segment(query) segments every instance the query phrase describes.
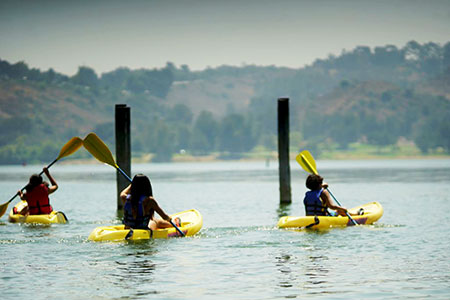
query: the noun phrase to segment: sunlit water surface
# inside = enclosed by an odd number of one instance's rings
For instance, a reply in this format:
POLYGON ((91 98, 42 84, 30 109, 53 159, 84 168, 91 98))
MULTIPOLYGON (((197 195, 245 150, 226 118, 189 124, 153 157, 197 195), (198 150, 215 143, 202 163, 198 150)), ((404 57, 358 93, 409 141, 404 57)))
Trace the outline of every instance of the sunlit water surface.
MULTIPOLYGON (((66 213, 71 223, 49 227, 8 224, 6 215, 0 219, 0 298, 5 299, 257 299, 306 298, 345 299, 427 298, 450 299, 450 160, 398 160, 394 161, 317 161, 318 170, 330 184, 330 188, 344 206, 349 207, 373 201, 382 202, 385 213, 376 225, 335 229, 323 232, 279 230, 275 226, 281 215, 303 215, 304 172, 295 162, 291 162, 293 203, 280 208, 277 165, 274 161, 268 166, 263 162, 193 163, 133 165, 133 173, 142 172, 152 179, 154 194, 165 211, 171 213, 192 208, 199 210, 204 218, 203 228, 196 237, 138 242, 98 243, 86 241, 89 234, 96 226, 121 223, 116 214, 115 169, 104 165, 55 165, 51 170, 60 187, 51 197, 53 207, 66 213)), ((40 171, 41 166, 2 166, 0 172, 0 202, 4 203, 26 183, 30 174, 40 171)))

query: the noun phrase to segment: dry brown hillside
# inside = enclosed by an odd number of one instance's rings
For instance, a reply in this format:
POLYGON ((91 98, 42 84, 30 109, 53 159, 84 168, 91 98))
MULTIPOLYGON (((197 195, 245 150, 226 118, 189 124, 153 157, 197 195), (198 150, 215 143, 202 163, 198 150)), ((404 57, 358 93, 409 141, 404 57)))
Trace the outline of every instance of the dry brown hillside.
POLYGON ((104 122, 109 118, 102 109, 96 109, 98 107, 94 100, 84 97, 73 91, 60 87, 44 87, 38 84, 24 81, 18 82, 9 81, 5 82, 0 82, 0 115, 2 119, 16 118, 20 116, 29 118, 35 122, 42 122, 51 127, 57 133, 64 129, 71 128, 75 128, 80 131, 86 131, 91 129, 96 124, 104 122))
POLYGON ((250 78, 246 78, 242 80, 237 80, 231 77, 224 77, 211 80, 204 80, 182 81, 174 82, 167 96, 167 102, 169 105, 184 104, 188 106, 195 115, 204 110, 210 111, 216 116, 221 117, 230 112, 240 112, 246 110, 254 93, 254 80, 250 78))

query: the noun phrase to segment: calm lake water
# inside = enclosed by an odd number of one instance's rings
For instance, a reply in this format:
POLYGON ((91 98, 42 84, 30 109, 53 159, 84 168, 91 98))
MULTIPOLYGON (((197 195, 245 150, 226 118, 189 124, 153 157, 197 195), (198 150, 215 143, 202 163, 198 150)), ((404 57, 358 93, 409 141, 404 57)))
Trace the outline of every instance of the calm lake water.
MULTIPOLYGON (((65 212, 71 223, 49 227, 8 224, 6 213, 0 220, 0 294, 2 299, 278 299, 286 298, 375 299, 418 298, 450 299, 450 160, 378 160, 374 161, 317 161, 317 167, 342 205, 349 207, 377 200, 384 206, 384 215, 375 225, 343 228, 323 232, 279 230, 275 226, 281 215, 304 215, 302 204, 306 174, 295 162, 291 162, 293 203, 280 209, 278 186, 278 166, 275 161, 268 166, 263 162, 233 162, 158 164, 137 164, 132 167, 133 173, 141 172, 151 177, 155 197, 168 214, 194 207, 203 214, 204 226, 196 237, 138 242, 98 243, 86 241, 89 234, 96 226, 117 224, 115 170, 107 165, 54 165, 51 170, 60 187, 50 198, 54 209, 65 212)), ((41 166, 1 166, 0 171, 0 199, 3 204, 19 189, 25 185, 30 175, 41 170, 41 166)))

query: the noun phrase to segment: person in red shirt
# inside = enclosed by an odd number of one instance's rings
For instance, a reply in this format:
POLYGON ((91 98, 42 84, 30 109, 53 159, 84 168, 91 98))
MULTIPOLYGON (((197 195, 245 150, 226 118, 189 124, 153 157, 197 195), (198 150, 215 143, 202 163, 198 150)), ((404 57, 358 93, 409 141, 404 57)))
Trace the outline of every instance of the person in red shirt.
POLYGON ((32 215, 49 214, 54 210, 50 204, 48 195, 53 193, 59 188, 56 182, 49 172, 48 168, 44 167, 43 171, 47 177, 50 181, 51 185, 43 181, 42 176, 34 174, 30 177, 29 182, 25 188, 26 193, 22 193, 22 191, 18 191, 18 195, 19 195, 21 199, 27 201, 28 206, 18 213, 25 215, 27 214, 32 215))

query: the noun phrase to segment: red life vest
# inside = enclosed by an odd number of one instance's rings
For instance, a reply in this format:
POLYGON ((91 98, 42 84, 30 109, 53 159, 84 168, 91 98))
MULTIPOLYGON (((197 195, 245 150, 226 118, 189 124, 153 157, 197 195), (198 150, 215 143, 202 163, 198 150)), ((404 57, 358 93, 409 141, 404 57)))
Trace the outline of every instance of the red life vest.
POLYGON ((45 214, 49 214, 53 211, 52 207, 49 203, 48 190, 47 186, 43 184, 39 184, 41 185, 34 187, 31 191, 27 191, 26 196, 26 200, 28 204, 29 208, 29 215, 45 214))

